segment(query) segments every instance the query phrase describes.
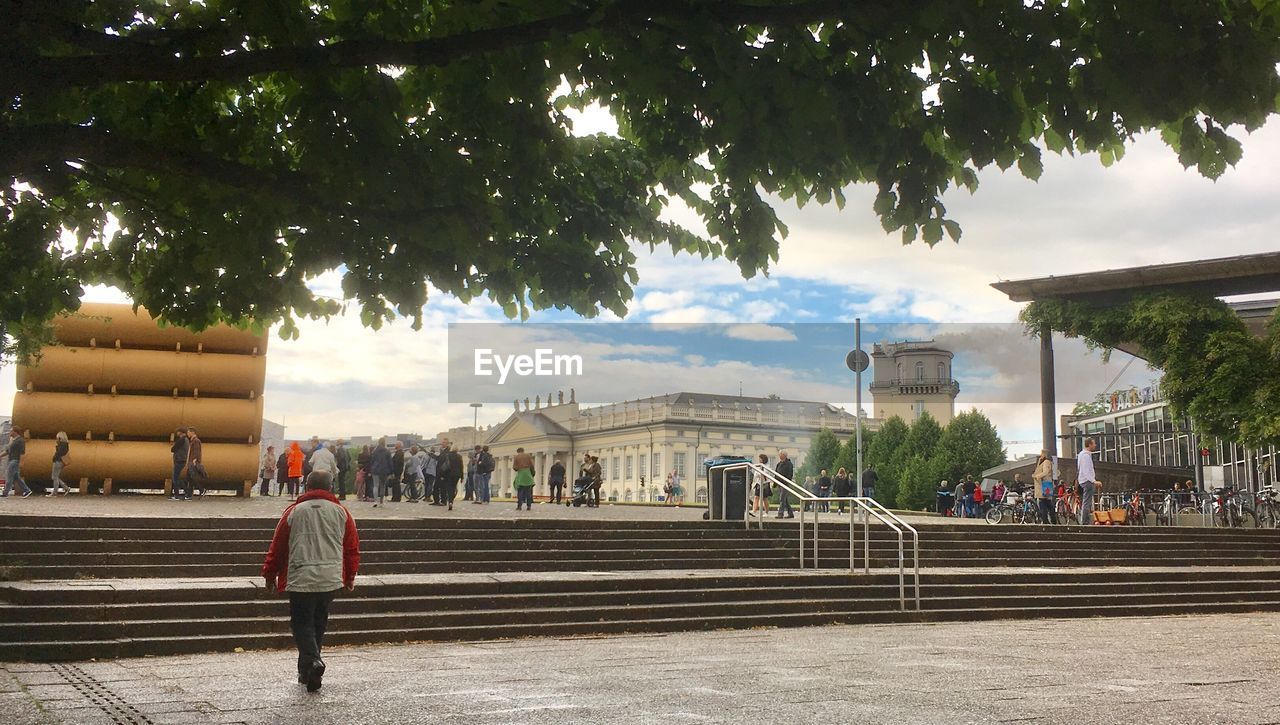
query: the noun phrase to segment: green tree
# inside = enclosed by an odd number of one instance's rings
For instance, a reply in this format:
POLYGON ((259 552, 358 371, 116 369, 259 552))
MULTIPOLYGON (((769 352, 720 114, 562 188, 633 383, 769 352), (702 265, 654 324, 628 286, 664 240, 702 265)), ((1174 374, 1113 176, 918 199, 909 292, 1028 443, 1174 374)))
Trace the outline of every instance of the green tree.
MULTIPOLYGON (((856 435, 850 435, 848 439, 842 444, 838 455, 832 465, 833 475, 835 470, 844 467, 852 477, 857 474, 857 462, 856 435)), ((868 450, 876 431, 864 430, 862 436, 864 463, 865 464, 868 450)))
POLYGON ((1038 179, 1042 153, 1097 153, 1107 165, 1142 131, 1158 130, 1184 165, 1214 179, 1242 155, 1227 127, 1259 128, 1275 110, 1280 88, 1280 10, 1274 0, 1154 3, 1046 2, 922 2, 615 0, 304 0, 71 1, 0 3, 0 174, 0 324, 29 352, 52 314, 75 308, 85 284, 113 284, 169 322, 200 328, 219 321, 264 324, 282 320, 281 335, 295 334, 294 318, 334 315, 343 303, 319 295, 307 283, 335 268, 341 275, 341 296, 359 305, 364 323, 375 327, 395 313, 419 320, 431 288, 467 300, 486 295, 514 317, 542 307, 623 314, 638 278, 632 243, 730 259, 748 276, 767 271, 786 232, 768 199, 844 204, 843 189, 856 182, 878 185, 873 209, 885 228, 931 245, 962 232, 941 201, 951 186, 977 189, 977 170, 992 164, 1038 179), (605 107, 618 122, 618 135, 574 136, 570 108, 605 107), (677 199, 697 218, 687 226, 671 221, 665 210, 677 199))
MULTIPOLYGON (((867 449, 864 464, 869 467, 875 466, 878 478, 876 490, 876 499, 888 505, 893 505, 896 500, 896 493, 901 474, 901 470, 906 458, 905 450, 911 430, 902 418, 892 415, 881 426, 867 449)), ((857 484, 855 480, 855 492, 857 484)))
POLYGON ((841 445, 833 431, 824 427, 817 432, 812 440, 804 461, 797 473, 797 480, 802 482, 806 476, 812 476, 816 478, 823 469, 830 471, 841 449, 841 445))
POLYGON ((913 510, 926 510, 931 509, 936 500, 936 492, 939 482, 945 479, 942 460, 938 455, 928 458, 917 455, 907 460, 903 467, 900 484, 896 498, 898 508, 913 510))
POLYGON ((1104 399, 1103 394, 1098 394, 1093 401, 1087 402, 1077 402, 1073 408, 1071 414, 1077 416, 1091 417, 1108 412, 1109 408, 1104 399))
POLYGON ((943 431, 931 458, 937 462, 935 471, 939 479, 954 481, 965 475, 981 476, 983 470, 1002 464, 1007 460, 1003 443, 995 427, 985 415, 975 409, 956 415, 943 431))
POLYGON ((1074 301, 1042 300, 1025 307, 1021 317, 1031 335, 1047 328, 1070 337, 1082 337, 1091 345, 1108 351, 1127 341, 1139 345, 1148 364, 1163 371, 1161 388, 1175 414, 1189 416, 1200 433, 1256 448, 1280 445, 1280 311, 1269 321, 1265 337, 1257 337, 1225 302, 1206 296, 1156 293, 1136 296, 1127 301, 1108 305, 1074 301))

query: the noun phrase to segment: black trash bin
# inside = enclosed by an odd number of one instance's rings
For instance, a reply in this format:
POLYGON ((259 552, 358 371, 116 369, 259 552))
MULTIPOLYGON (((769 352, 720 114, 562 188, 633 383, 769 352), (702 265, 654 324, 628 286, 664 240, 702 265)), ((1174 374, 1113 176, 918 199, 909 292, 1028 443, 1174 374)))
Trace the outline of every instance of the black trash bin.
POLYGON ((741 468, 726 470, 726 467, 709 467, 707 471, 708 483, 708 502, 711 520, 744 520, 746 513, 747 469, 741 468), (728 501, 724 501, 724 489, 727 484, 728 501), (721 508, 727 508, 727 514, 721 508))

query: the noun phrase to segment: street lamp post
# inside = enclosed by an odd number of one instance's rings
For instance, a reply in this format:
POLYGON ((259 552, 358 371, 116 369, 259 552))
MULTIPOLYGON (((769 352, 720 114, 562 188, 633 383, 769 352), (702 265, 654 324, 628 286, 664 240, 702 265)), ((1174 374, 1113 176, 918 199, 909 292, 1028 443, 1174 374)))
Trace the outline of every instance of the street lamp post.
MULTIPOLYGON (((480 402, 473 402, 469 404, 473 411, 473 434, 472 449, 479 444, 478 419, 478 411, 484 404, 480 402)), ((468 471, 468 475, 471 477, 473 493, 480 480, 475 471, 468 471)), ((474 500, 479 501, 478 494, 474 500)))

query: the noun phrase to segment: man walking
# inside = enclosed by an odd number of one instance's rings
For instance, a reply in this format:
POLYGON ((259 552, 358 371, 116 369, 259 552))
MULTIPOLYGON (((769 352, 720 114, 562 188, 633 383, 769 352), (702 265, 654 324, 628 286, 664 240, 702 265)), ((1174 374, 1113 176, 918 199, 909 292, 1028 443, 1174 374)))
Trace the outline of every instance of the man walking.
POLYGON ((320 690, 326 667, 321 654, 330 603, 339 588, 353 591, 360 558, 358 533, 352 514, 331 494, 332 475, 325 471, 314 471, 307 477, 307 491, 285 510, 276 528, 262 570, 268 591, 285 591, 289 592, 291 627, 298 651, 298 682, 306 685, 308 693, 320 690))
POLYGON ((432 498, 431 504, 435 505, 437 501, 436 488, 435 483, 438 464, 437 458, 439 453, 433 448, 431 450, 423 452, 423 460, 422 465, 424 484, 423 499, 432 498))
POLYGON ((179 500, 181 496, 181 485, 183 470, 187 464, 188 440, 186 427, 178 427, 175 431, 171 447, 173 470, 170 488, 171 492, 170 500, 179 500))
MULTIPOLYGON (((793 481, 794 471, 794 464, 786 452, 779 450, 778 455, 778 462, 774 470, 786 480, 793 481)), ((779 486, 779 505, 777 518, 783 518, 785 513, 786 518, 795 518, 794 511, 790 503, 787 488, 779 486)))
POLYGON ((1080 501, 1079 524, 1084 525, 1092 524, 1092 516, 1093 504, 1096 486, 1096 475, 1094 467, 1093 453, 1097 448, 1097 442, 1092 438, 1085 438, 1084 449, 1077 455, 1077 476, 1080 486, 1080 501))
POLYGON ((440 454, 437 465, 437 480, 436 485, 440 495, 441 503, 452 510, 457 491, 457 486, 463 474, 463 463, 461 455, 452 448, 451 442, 447 439, 443 439, 440 454))
POLYGON ((25 440, 22 430, 17 428, 12 428, 10 432, 10 439, 7 450, 8 463, 6 469, 5 485, 2 497, 8 497, 13 489, 15 481, 22 497, 29 497, 32 492, 20 475, 20 461, 26 450, 25 440))

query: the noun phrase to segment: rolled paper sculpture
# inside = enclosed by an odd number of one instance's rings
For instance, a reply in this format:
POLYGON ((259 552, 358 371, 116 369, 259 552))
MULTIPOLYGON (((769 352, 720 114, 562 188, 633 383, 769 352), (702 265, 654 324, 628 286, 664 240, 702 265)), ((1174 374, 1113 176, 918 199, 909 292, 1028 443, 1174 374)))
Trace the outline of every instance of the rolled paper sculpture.
POLYGON ((196 351, 201 348, 206 352, 265 355, 267 347, 267 333, 258 334, 226 325, 216 325, 198 333, 181 327, 161 327, 142 307, 135 312, 129 304, 84 303, 78 312, 59 318, 55 324, 55 339, 63 345, 113 347, 118 339, 123 348, 163 349, 172 350, 181 345, 182 351, 196 351))
MULTIPOLYGON (((172 457, 169 443, 136 441, 72 441, 67 458, 69 462, 62 474, 63 481, 73 484, 81 478, 86 478, 95 483, 111 478, 116 487, 162 488, 165 480, 172 476, 172 457)), ((259 449, 258 445, 207 443, 202 445, 203 464, 210 477, 210 488, 238 488, 241 482, 255 480, 259 463, 259 449)), ((41 482, 50 480, 54 442, 48 439, 28 440, 28 455, 23 459, 22 474, 26 480, 41 482)))
POLYGON ((88 433, 95 439, 105 439, 110 435, 126 438, 161 438, 180 426, 195 426, 202 441, 257 442, 261 432, 263 399, 196 398, 101 394, 20 392, 14 397, 13 423, 34 437, 51 438, 59 432, 66 432, 72 440, 84 439, 88 433))
POLYGON ((208 353, 194 354, 147 350, 55 346, 44 348, 41 358, 33 364, 20 366, 17 373, 18 388, 25 391, 29 385, 35 392, 58 391, 86 391, 91 385, 96 392, 110 392, 114 386, 119 393, 148 393, 171 396, 175 387, 181 395, 192 395, 197 389, 202 396, 219 395, 243 397, 260 397, 265 381, 266 357, 260 356, 208 353))

